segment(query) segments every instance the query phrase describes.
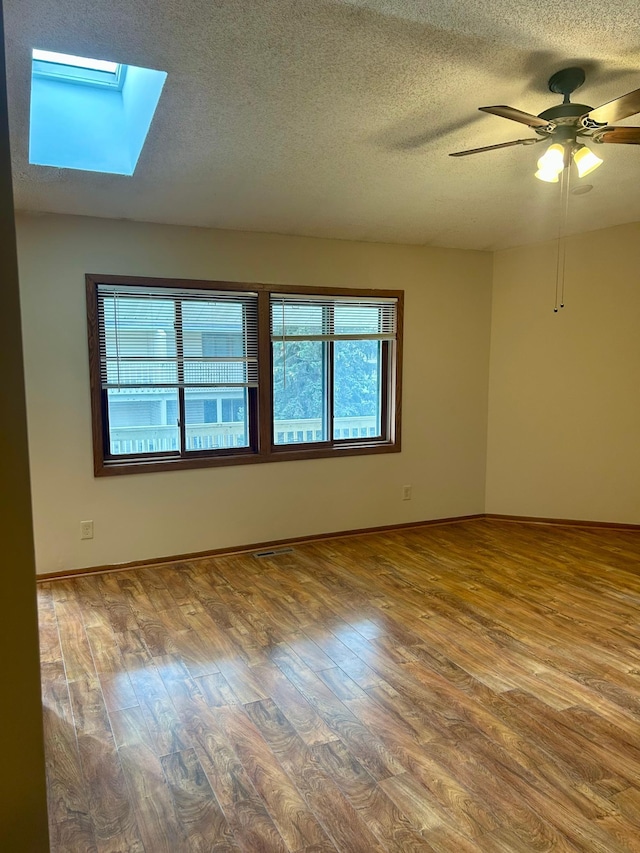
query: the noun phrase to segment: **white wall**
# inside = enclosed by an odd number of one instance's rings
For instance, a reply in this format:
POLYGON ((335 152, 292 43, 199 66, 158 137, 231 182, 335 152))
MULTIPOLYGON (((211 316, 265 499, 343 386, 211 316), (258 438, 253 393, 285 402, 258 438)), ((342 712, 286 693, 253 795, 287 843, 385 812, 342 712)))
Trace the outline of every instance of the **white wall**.
POLYGON ((487 409, 492 257, 486 253, 230 232, 61 216, 19 216, 18 236, 37 566, 40 573, 184 553, 290 537, 483 512, 485 491, 487 409), (404 289, 406 308, 402 453, 398 454, 251 465, 100 478, 93 478, 84 286, 86 272, 269 282, 314 286, 354 286, 404 289), (95 539, 79 541, 80 520, 94 519, 95 539), (413 484, 413 501, 401 502, 401 485, 413 484))
POLYGON ((557 247, 550 243, 500 252, 495 255, 491 350, 486 512, 545 517, 640 523, 640 222, 573 237, 568 240, 566 263, 566 307, 553 315, 557 247))

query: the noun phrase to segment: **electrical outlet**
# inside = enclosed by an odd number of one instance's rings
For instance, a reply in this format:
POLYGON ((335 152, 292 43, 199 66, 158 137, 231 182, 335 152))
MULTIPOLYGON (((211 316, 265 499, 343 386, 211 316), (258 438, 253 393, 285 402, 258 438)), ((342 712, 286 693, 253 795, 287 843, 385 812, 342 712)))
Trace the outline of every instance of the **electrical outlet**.
POLYGON ((80 538, 83 540, 91 539, 94 537, 93 520, 80 521, 80 538))
POLYGON ((404 485, 402 488, 402 500, 405 501, 411 500, 412 496, 412 485, 404 485))

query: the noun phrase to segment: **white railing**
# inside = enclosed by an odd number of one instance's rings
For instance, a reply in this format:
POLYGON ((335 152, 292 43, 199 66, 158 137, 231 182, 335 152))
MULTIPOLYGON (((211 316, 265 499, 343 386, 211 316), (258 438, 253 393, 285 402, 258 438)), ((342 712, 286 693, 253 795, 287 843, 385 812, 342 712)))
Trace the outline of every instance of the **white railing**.
MULTIPOLYGON (((117 455, 122 454, 160 452, 176 452, 179 448, 179 434, 175 425, 145 425, 110 428, 111 452, 117 455)), ((247 446, 244 422, 233 423, 210 423, 189 425, 186 430, 188 450, 209 450, 247 446)), ((299 419, 275 421, 275 444, 302 443, 322 440, 322 420, 318 419, 299 419)), ((377 433, 377 420, 374 416, 335 418, 336 438, 340 439, 374 437, 377 433)))
MULTIPOLYGON (((298 419, 274 421, 274 435, 276 444, 301 443, 322 440, 322 422, 320 418, 313 419, 298 419)), ((366 416, 363 417, 335 418, 335 427, 336 433, 335 438, 339 439, 373 437, 377 434, 377 420, 375 416, 366 416)))

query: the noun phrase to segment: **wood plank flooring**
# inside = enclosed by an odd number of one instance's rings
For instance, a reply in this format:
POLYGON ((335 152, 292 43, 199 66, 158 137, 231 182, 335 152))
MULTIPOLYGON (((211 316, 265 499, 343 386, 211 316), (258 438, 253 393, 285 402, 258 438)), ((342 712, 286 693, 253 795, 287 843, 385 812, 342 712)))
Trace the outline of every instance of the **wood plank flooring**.
POLYGON ((45 583, 39 587, 44 712, 52 850, 56 853, 181 853, 185 851, 304 853, 406 851, 514 853, 537 851, 640 852, 640 534, 631 531, 585 530, 476 520, 465 523, 309 543, 267 560, 246 554, 45 583))

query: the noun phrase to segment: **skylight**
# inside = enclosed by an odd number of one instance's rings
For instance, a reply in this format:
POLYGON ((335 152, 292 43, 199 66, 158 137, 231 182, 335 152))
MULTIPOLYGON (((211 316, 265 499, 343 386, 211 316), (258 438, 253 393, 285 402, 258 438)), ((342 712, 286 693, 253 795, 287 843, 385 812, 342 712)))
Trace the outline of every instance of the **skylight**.
POLYGON ((129 175, 134 172, 167 76, 166 72, 104 60, 35 49, 32 53, 31 107, 29 162, 38 165, 129 175))

